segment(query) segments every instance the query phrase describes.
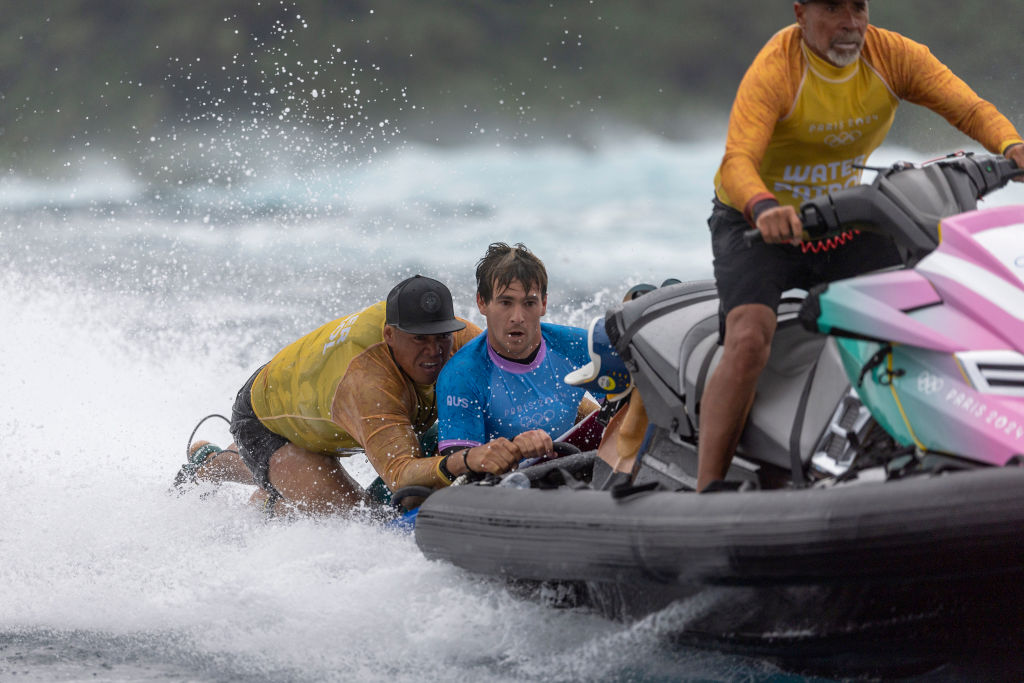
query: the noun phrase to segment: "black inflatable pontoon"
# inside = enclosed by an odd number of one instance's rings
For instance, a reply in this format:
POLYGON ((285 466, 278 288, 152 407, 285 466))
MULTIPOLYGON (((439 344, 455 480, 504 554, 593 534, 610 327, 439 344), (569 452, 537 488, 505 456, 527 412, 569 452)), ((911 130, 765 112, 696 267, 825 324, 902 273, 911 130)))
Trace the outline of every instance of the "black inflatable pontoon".
MULTIPOLYGON (((1000 468, 822 490, 751 491, 704 494, 651 491, 616 497, 611 492, 561 487, 547 490, 475 485, 453 487, 431 495, 420 509, 415 528, 416 543, 428 558, 444 560, 473 572, 520 581, 565 583, 577 588, 585 602, 610 617, 631 620, 654 614, 674 613, 670 637, 685 643, 789 660, 813 669, 816 661, 874 670, 894 656, 900 665, 941 661, 952 653, 991 648, 1013 648, 1024 631, 1024 619, 1018 608, 1024 598, 1024 469, 1000 468)), ((575 469, 593 453, 574 456, 575 469)))

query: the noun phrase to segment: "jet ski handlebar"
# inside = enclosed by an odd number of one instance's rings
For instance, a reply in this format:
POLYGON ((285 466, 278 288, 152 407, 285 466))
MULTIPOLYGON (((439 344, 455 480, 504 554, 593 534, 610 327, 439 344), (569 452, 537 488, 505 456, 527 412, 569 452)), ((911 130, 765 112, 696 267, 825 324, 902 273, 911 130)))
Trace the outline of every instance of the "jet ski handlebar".
MULTIPOLYGON (((854 229, 864 229, 888 234, 913 254, 933 250, 937 243, 937 224, 942 218, 977 208, 977 200, 995 190, 1003 187, 1011 180, 1024 174, 1013 161, 1000 155, 957 153, 931 163, 919 166, 900 161, 887 168, 876 168, 877 175, 873 182, 824 194, 802 204, 799 210, 805 239, 816 239, 854 229)), ((754 228, 744 231, 744 240, 749 244, 762 238, 760 231, 754 228)))

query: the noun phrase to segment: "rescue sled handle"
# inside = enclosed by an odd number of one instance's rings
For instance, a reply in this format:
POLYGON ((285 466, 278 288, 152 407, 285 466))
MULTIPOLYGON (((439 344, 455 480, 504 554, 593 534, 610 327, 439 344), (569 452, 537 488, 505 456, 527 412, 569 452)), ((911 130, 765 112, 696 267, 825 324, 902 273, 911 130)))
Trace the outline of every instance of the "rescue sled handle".
MULTIPOLYGON (((1013 178, 1024 175, 1024 169, 1018 168, 1014 162, 1000 155, 957 153, 934 162, 919 166, 900 161, 887 168, 879 170, 872 183, 828 193, 801 204, 800 211, 805 239, 816 239, 854 229, 868 230, 889 235, 901 249, 905 262, 914 263, 938 245, 938 223, 943 218, 977 208, 977 200, 995 190, 1003 187, 1013 178)), ((758 229, 744 231, 744 239, 749 243, 762 238, 758 229)))

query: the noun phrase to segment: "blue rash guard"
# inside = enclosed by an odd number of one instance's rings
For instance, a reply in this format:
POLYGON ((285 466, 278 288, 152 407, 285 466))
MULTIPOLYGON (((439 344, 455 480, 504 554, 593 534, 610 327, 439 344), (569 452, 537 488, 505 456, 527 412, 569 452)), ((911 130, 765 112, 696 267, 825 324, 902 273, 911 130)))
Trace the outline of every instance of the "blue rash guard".
POLYGON ((439 438, 440 452, 450 447, 477 446, 499 437, 512 439, 524 431, 543 428, 554 440, 574 425, 585 390, 566 384, 562 379, 570 372, 591 362, 587 348, 587 331, 579 328, 541 323, 542 340, 535 358, 530 364, 521 364, 500 357, 487 342, 487 334, 480 335, 460 349, 445 366, 437 382, 439 438))

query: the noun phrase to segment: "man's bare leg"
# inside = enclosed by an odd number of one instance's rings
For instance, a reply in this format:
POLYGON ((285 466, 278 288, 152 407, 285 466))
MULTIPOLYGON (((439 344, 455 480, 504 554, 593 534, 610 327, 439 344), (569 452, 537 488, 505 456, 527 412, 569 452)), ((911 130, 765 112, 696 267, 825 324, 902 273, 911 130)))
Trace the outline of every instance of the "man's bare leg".
POLYGON ((777 323, 776 313, 767 306, 759 304, 746 304, 735 308, 727 314, 725 342, 721 360, 707 383, 701 402, 698 453, 698 492, 714 481, 724 479, 753 402, 758 380, 769 358, 771 343, 777 323))
POLYGON ((368 500, 365 491, 343 468, 336 457, 311 452, 289 443, 274 452, 269 461, 269 480, 288 502, 292 503, 301 512, 312 514, 323 514, 344 512, 368 500))
POLYGON ((253 476, 239 454, 237 444, 232 443, 229 447, 217 453, 211 454, 195 472, 195 480, 215 483, 230 482, 245 484, 254 484, 253 476))

